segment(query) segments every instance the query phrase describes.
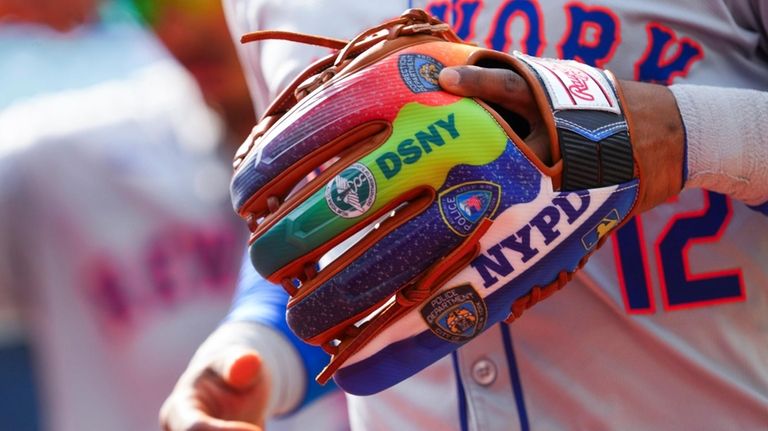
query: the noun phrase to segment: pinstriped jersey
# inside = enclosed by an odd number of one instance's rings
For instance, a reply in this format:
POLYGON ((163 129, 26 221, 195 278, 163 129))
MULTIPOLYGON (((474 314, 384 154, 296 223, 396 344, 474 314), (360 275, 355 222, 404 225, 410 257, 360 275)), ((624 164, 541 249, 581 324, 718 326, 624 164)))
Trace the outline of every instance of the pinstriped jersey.
MULTIPOLYGON (((462 348, 403 383, 370 397, 348 397, 352 429, 529 430, 768 429, 768 220, 765 216, 723 195, 694 188, 629 222, 605 244, 565 289, 532 309, 512 325, 496 325, 462 348)), ((292 2, 229 0, 234 36, 256 29, 282 29, 346 38, 371 25, 397 16, 407 7, 421 7, 450 23, 459 35, 482 46, 509 52, 515 50, 537 56, 569 58, 612 70, 619 78, 668 84, 685 83, 768 90, 768 3, 760 1, 680 0, 676 1, 456 0, 388 2, 374 6, 360 2, 292 2)), ((271 41, 244 46, 241 52, 257 107, 260 111, 309 61, 328 53, 319 49, 271 41)))

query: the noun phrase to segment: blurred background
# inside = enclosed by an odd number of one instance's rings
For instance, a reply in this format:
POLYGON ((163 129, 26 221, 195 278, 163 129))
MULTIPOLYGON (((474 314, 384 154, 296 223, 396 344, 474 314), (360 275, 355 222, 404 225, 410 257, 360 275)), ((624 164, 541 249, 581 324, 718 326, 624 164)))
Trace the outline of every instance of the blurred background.
POLYGON ((198 345, 227 312, 246 236, 244 227, 231 210, 227 193, 232 154, 254 123, 252 105, 218 0, 0 0, 0 431, 158 430, 157 411, 198 345))

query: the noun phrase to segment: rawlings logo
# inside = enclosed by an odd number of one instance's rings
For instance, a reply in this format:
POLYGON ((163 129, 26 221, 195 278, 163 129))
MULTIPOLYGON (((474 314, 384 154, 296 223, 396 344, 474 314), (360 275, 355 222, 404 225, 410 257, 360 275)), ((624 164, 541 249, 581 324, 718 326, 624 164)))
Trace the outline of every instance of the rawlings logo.
POLYGON ((477 181, 465 183, 450 188, 440 193, 438 199, 440 212, 443 220, 450 229, 459 236, 466 236, 470 233, 480 219, 484 217, 492 217, 498 207, 501 190, 500 186, 494 183, 477 181))
POLYGON ((422 54, 403 54, 398 59, 398 67, 400 75, 403 81, 410 90, 415 93, 419 93, 435 91, 439 90, 438 77, 440 70, 444 67, 440 62, 433 58, 422 54))
POLYGON ((595 97, 588 93, 589 89, 588 81, 591 79, 586 73, 577 69, 570 69, 570 68, 562 72, 571 80, 571 85, 567 87, 572 95, 583 100, 590 101, 594 101, 595 97))
POLYGON ((446 141, 440 131, 447 132, 450 139, 455 139, 459 137, 459 133, 456 127, 455 120, 455 116, 452 112, 446 119, 441 119, 431 124, 424 130, 416 132, 413 138, 409 138, 402 141, 398 144, 396 152, 385 152, 376 159, 376 163, 379 168, 386 179, 391 179, 399 173, 403 164, 413 164, 419 161, 424 154, 430 154, 433 150, 433 146, 440 147, 445 145, 446 141))
POLYGON ((376 192, 376 185, 374 177, 371 171, 364 165, 360 163, 355 163, 343 171, 335 177, 326 185, 325 194, 326 201, 330 209, 336 214, 344 218, 352 218, 357 217, 363 214, 369 209, 375 200, 376 192))
POLYGON ((619 104, 610 81, 599 69, 571 60, 560 60, 532 57, 515 51, 515 56, 526 63, 540 78, 546 89, 551 101, 553 110, 584 109, 600 110, 620 114, 619 104))
POLYGON ((515 269, 513 262, 525 263, 541 252, 533 243, 534 234, 543 241, 543 245, 549 245, 563 234, 557 227, 564 223, 571 225, 576 222, 589 206, 590 200, 589 194, 581 194, 571 193, 561 195, 553 199, 552 204, 543 208, 524 226, 488 249, 473 260, 470 264, 482 278, 486 288, 490 287, 499 281, 497 276, 505 277, 512 273, 515 269), (505 250, 513 252, 514 259, 510 259, 505 250), (576 201, 568 197, 576 197, 576 201))
POLYGON ((445 340, 457 343, 465 342, 478 334, 484 329, 487 318, 487 308, 485 302, 470 284, 464 284, 444 291, 430 300, 421 308, 420 313, 434 334, 445 340))

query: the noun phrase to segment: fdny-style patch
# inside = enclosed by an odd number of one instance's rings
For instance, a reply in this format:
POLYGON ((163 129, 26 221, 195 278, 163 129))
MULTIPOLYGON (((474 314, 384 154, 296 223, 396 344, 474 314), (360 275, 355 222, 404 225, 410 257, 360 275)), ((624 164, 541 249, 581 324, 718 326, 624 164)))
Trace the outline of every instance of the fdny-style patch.
POLYGON ((607 215, 603 217, 597 225, 582 237, 582 243, 585 249, 589 250, 596 246, 599 240, 609 233, 612 229, 616 227, 620 221, 619 213, 616 209, 612 209, 607 215))
POLYGON ((484 217, 488 218, 493 216, 498 208, 501 189, 499 185, 491 182, 481 181, 463 183, 441 192, 438 198, 440 211, 443 220, 452 231, 460 236, 468 236, 480 220, 484 217))
POLYGON ((430 300, 421 308, 420 312, 433 333, 439 337, 448 341, 459 343, 467 341, 482 332, 485 326, 487 318, 487 308, 485 302, 471 285, 467 283, 444 291, 430 300))
POLYGON ((398 59, 398 66, 401 77, 410 90, 415 93, 421 93, 435 91, 439 90, 438 77, 440 70, 444 67, 442 63, 431 57, 421 54, 403 54, 398 59))

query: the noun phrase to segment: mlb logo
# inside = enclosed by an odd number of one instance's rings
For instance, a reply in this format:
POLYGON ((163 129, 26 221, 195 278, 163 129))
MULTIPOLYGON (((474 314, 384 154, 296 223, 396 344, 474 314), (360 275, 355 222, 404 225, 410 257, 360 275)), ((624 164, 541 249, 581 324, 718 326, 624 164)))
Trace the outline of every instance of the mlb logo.
POLYGON ((604 237, 619 224, 620 218, 617 209, 612 209, 607 215, 602 218, 598 224, 582 237, 582 243, 586 250, 590 250, 596 246, 600 239, 604 237))

